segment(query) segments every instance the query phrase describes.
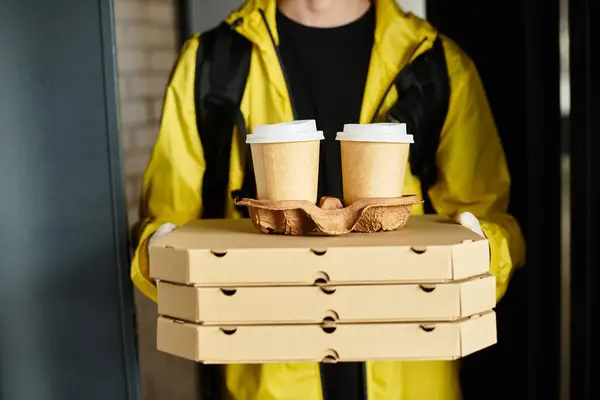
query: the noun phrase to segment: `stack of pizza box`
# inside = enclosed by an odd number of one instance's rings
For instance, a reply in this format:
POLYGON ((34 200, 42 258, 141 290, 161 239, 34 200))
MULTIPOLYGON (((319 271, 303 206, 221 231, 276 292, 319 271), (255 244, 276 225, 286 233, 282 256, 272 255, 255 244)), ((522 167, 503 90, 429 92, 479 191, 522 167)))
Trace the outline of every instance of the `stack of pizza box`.
POLYGON ((157 240, 150 248, 150 274, 158 282, 158 314, 157 348, 167 353, 205 363, 225 364, 311 361, 320 362, 394 360, 443 360, 460 358, 494 344, 496 340, 496 323, 494 309, 496 302, 495 278, 489 273, 489 247, 486 239, 443 217, 435 216, 412 216, 404 228, 391 232, 367 234, 350 234, 336 237, 267 235, 257 233, 248 220, 197 220, 157 240))

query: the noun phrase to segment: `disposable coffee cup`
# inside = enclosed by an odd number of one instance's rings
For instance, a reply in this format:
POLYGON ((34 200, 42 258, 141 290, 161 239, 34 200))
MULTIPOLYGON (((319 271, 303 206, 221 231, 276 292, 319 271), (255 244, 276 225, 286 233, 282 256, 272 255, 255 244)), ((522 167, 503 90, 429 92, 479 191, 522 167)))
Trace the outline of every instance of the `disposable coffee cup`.
POLYGON ((316 203, 318 186, 320 141, 324 139, 323 131, 317 131, 315 120, 300 120, 285 123, 255 126, 253 133, 247 136, 246 143, 250 144, 257 190, 257 199, 262 200, 271 200, 275 201, 290 200, 305 200, 316 203))
POLYGON ((406 124, 400 123, 376 123, 372 124, 345 124, 343 132, 338 133, 336 139, 340 141, 341 149, 343 188, 344 204, 349 205, 361 199, 372 198, 396 198, 402 196, 410 144, 414 142, 413 135, 407 134, 406 124))

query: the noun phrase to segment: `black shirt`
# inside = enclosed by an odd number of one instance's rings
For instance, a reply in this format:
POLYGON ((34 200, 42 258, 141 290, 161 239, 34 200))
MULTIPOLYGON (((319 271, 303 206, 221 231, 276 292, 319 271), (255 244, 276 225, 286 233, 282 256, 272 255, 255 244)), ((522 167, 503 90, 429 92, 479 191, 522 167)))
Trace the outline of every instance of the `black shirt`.
POLYGON ((346 25, 333 28, 313 28, 296 23, 277 10, 276 19, 280 41, 279 49, 296 114, 295 119, 315 119, 319 130, 324 131, 325 139, 321 144, 319 180, 319 196, 334 196, 342 199, 341 159, 339 142, 335 140, 336 133, 342 130, 344 123, 358 123, 374 38, 375 22, 375 11, 372 4, 368 11, 357 20, 346 25))
MULTIPOLYGON (((342 198, 342 185, 340 145, 335 139, 337 132, 342 130, 344 123, 358 123, 362 105, 362 101, 374 39, 375 23, 375 11, 372 5, 361 18, 344 26, 332 28, 315 28, 301 25, 291 20, 278 11, 276 19, 280 41, 279 49, 297 119, 315 119, 318 128, 324 132, 325 138, 321 143, 319 179, 319 196, 332 196, 342 198)), ((361 400, 366 398, 364 363, 341 363, 339 364, 321 364, 324 400, 361 400)))

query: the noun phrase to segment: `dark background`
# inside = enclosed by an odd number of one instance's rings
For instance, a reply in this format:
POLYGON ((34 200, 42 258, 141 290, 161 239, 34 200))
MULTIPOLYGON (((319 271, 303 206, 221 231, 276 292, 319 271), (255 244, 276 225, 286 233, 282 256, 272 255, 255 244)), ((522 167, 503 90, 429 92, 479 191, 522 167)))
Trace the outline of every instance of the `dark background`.
POLYGON ((463 361, 462 386, 467 399, 478 399, 486 391, 485 398, 516 398, 547 399, 558 398, 560 387, 560 263, 561 127, 559 88, 559 6, 549 7, 546 0, 532 0, 513 5, 502 13, 493 3, 470 0, 445 1, 430 0, 427 4, 428 19, 444 33, 453 38, 475 61, 484 84, 505 149, 513 183, 510 210, 519 222, 525 234, 527 246, 527 266, 515 274, 505 297, 497 306, 498 344, 463 361), (493 391, 486 390, 493 381, 493 391))

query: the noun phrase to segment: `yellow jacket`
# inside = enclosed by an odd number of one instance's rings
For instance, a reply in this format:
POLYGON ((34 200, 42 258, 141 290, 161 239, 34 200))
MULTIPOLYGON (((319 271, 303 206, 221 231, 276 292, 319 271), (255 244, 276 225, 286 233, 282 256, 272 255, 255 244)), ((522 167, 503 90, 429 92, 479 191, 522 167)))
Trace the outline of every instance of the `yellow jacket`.
MULTIPOLYGON (((517 223, 507 212, 510 186, 510 179, 504 154, 480 78, 472 61, 449 39, 443 38, 451 86, 450 103, 437 154, 438 181, 428 192, 435 209, 441 214, 453 214, 469 210, 479 218, 491 248, 491 270, 497 279, 497 299, 504 294, 513 269, 523 264, 525 255, 523 238, 517 223)), ((142 231, 131 269, 132 279, 141 291, 156 301, 156 287, 148 276, 147 239, 164 223, 171 222, 180 225, 198 217, 202 211, 201 192, 205 163, 196 123, 194 97, 195 60, 199 37, 195 36, 185 43, 166 94, 160 132, 144 178, 141 213, 142 231)), ((285 82, 274 48, 258 9, 264 10, 271 30, 278 41, 275 18, 276 0, 250 0, 228 17, 227 22, 237 21, 236 30, 253 43, 250 70, 241 108, 249 127, 292 120, 293 114, 285 82)), ((360 119, 360 123, 368 123, 391 81, 406 64, 431 47, 437 33, 427 22, 401 10, 394 0, 375 0, 376 14, 376 31, 360 119), (412 53, 423 40, 418 52, 412 53)), ((414 399, 419 400, 450 400, 460 398, 457 363, 447 361, 429 362, 368 362, 366 370, 368 398, 372 400, 414 399)), ((316 363, 236 365, 227 367, 225 381, 231 398, 243 400, 322 399, 319 369, 316 363)), ((236 131, 233 139, 230 175, 230 191, 241 188, 244 170, 236 131)), ((419 181, 408 171, 405 181, 405 193, 421 193, 419 181)), ((386 98, 380 114, 381 119, 398 97, 394 87, 386 98)), ((240 218, 229 199, 227 218, 240 218)), ((415 215, 423 212, 422 207, 414 207, 415 215)))

